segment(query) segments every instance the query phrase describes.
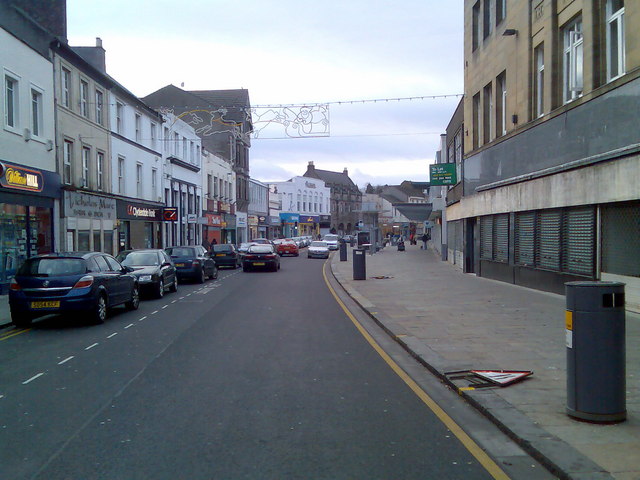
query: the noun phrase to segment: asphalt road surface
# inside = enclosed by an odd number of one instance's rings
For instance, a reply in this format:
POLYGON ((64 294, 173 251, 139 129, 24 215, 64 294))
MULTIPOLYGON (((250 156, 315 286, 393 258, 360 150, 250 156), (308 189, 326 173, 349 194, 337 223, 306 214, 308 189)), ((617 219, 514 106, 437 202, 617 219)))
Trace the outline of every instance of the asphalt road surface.
POLYGON ((323 261, 307 259, 304 250, 298 258, 283 258, 280 272, 246 272, 221 269, 219 279, 202 284, 181 284, 177 293, 167 294, 163 299, 142 301, 138 312, 115 309, 104 325, 92 325, 53 316, 35 323, 30 330, 7 329, 0 332, 0 479, 477 479, 500 478, 551 478, 545 471, 478 416, 453 393, 443 388, 401 351, 392 352, 392 357, 450 411, 494 459, 484 463, 468 442, 461 441, 389 365, 360 332, 331 293, 323 275, 323 261))

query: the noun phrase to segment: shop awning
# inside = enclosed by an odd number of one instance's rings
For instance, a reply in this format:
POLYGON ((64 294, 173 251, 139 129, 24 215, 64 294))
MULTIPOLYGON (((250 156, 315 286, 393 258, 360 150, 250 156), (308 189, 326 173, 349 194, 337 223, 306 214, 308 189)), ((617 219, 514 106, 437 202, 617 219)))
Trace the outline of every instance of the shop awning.
POLYGON ((429 219, 432 211, 432 203, 398 203, 393 205, 401 214, 411 221, 418 222, 423 222, 429 219))

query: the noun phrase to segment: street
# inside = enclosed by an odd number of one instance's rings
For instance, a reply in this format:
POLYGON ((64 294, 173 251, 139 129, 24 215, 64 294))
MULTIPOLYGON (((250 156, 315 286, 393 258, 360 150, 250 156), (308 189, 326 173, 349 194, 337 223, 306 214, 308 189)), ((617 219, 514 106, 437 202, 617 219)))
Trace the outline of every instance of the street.
POLYGON ((34 322, 31 331, 7 330, 0 332, 0 360, 4 366, 0 374, 0 477, 10 479, 99 479, 336 478, 452 478, 533 478, 552 478, 543 469, 438 382, 400 350, 389 354, 422 385, 431 384, 429 394, 465 429, 472 429, 494 460, 483 461, 440 420, 379 355, 337 303, 324 279, 322 260, 308 260, 304 251, 300 257, 283 258, 280 273, 221 270, 219 279, 202 284, 181 284, 178 291, 157 300, 143 300, 138 311, 115 310, 103 325, 89 325, 56 317, 34 322), (500 454, 511 460, 493 462, 500 454))

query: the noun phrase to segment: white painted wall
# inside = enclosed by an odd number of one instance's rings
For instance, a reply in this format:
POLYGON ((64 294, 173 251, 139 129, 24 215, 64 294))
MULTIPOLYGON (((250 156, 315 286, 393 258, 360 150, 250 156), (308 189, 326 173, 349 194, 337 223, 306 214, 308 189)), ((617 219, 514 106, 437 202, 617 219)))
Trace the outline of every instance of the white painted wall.
POLYGON ((324 181, 318 179, 300 176, 297 176, 286 182, 276 182, 268 184, 271 186, 277 186, 282 202, 282 212, 291 213, 298 213, 306 215, 330 215, 330 188, 326 186, 324 181), (316 192, 318 199, 318 212, 314 207, 316 192), (298 209, 298 194, 301 194, 300 209, 298 209), (305 195, 307 195, 306 210, 303 199, 305 195), (310 202, 308 200, 311 194, 314 201, 310 202), (309 207, 311 202, 311 210, 309 207))
POLYGON ((0 159, 44 170, 56 172, 54 141, 55 141, 54 106, 53 64, 0 27, 0 71, 2 72, 0 98, 2 115, 0 119, 0 159), (8 126, 5 121, 5 78, 6 74, 18 81, 16 128, 8 126), (32 88, 42 94, 41 131, 38 136, 33 135, 32 122, 31 94, 32 88))

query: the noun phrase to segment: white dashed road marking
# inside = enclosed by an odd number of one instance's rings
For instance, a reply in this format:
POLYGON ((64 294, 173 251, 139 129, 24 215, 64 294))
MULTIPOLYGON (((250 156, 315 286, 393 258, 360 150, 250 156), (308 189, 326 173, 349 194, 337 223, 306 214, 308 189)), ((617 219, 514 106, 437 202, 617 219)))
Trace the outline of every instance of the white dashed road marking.
POLYGON ((41 372, 27 380, 23 382, 22 381, 23 385, 25 385, 44 375, 44 374, 45 373, 41 372))
POLYGON ((88 350, 98 345, 99 345, 99 343, 95 343, 85 348, 85 350, 88 350))
POLYGON ((58 365, 61 365, 69 361, 74 358, 76 357, 73 356, 71 356, 67 358, 58 363, 58 365))

